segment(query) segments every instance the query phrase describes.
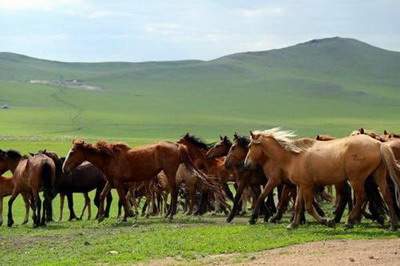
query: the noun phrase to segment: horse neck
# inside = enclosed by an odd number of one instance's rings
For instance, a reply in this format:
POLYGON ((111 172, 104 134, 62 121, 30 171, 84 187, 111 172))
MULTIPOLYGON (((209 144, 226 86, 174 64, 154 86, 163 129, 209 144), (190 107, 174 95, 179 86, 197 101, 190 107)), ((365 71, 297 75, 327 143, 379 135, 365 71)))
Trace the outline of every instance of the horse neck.
POLYGON ((101 154, 86 154, 85 159, 85 160, 89 162, 99 169, 105 174, 107 175, 108 166, 111 160, 106 160, 105 156, 101 154))
POLYGON ((7 166, 9 170, 10 170, 13 175, 15 171, 15 170, 20 162, 21 162, 22 159, 17 159, 19 160, 8 160, 7 163, 8 166, 7 166))
POLYGON ((207 161, 206 156, 207 150, 201 149, 200 148, 193 145, 189 145, 188 148, 189 153, 193 160, 200 160, 205 163, 207 163, 208 159, 207 161))
POLYGON ((286 150, 280 145, 275 141, 272 145, 268 145, 268 148, 263 142, 262 144, 264 148, 263 151, 264 153, 269 159, 270 160, 274 161, 279 165, 284 167, 290 164, 294 156, 295 155, 291 152, 286 150))

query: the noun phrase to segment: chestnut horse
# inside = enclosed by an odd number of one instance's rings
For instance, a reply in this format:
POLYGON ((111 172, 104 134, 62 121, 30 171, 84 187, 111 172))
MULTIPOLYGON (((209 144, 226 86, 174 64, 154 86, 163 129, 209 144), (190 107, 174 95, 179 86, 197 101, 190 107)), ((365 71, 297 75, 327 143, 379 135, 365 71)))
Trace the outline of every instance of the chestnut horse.
POLYGON ((23 157, 20 153, 12 150, 5 152, 0 150, 0 166, 0 170, 10 170, 13 174, 13 181, 14 185, 12 194, 8 202, 8 226, 11 227, 14 223, 12 212, 12 205, 16 198, 20 193, 30 195, 31 201, 31 207, 33 211, 33 219, 34 227, 41 225, 45 225, 46 212, 49 210, 52 196, 55 177, 55 166, 53 161, 48 156, 40 154, 39 155, 23 157), (43 189, 44 198, 42 219, 40 218, 41 210, 41 200, 39 194, 39 192, 43 189))
POLYGON ((105 197, 114 186, 124 207, 124 216, 123 221, 126 221, 130 211, 125 195, 127 191, 126 183, 143 181, 153 179, 157 174, 163 170, 168 179, 171 190, 171 210, 168 215, 171 220, 176 212, 177 202, 176 172, 180 164, 183 163, 189 168, 200 175, 204 175, 193 164, 185 147, 176 143, 168 142, 162 142, 137 148, 132 148, 125 144, 121 143, 109 143, 104 141, 100 141, 95 144, 86 143, 82 140, 75 140, 63 165, 63 172, 69 172, 84 161, 89 161, 103 172, 106 176, 107 182, 100 196, 99 221, 104 220, 104 201, 105 197))
MULTIPOLYGON (((360 135, 322 142, 316 140, 312 143, 298 143, 292 139, 295 135, 289 132, 275 128, 270 130, 251 132, 251 141, 245 163, 251 166, 253 157, 260 153, 264 153, 284 171, 290 180, 298 186, 298 192, 295 207, 296 213, 295 218, 288 228, 296 228, 299 223, 300 213, 304 200, 306 209, 320 224, 333 225, 333 221, 329 221, 318 214, 313 207, 314 190, 317 185, 324 185, 337 184, 349 180, 355 193, 356 203, 349 216, 347 226, 351 227, 360 220, 362 207, 365 201, 364 182, 372 174, 384 197, 385 202, 388 206, 391 220, 391 229, 395 230, 397 226, 397 220, 390 191, 386 179, 387 172, 389 172, 397 191, 400 184, 400 178, 396 172, 400 167, 396 161, 392 149, 388 145, 364 135, 360 135)), ((399 203, 399 197, 396 202, 399 203)))

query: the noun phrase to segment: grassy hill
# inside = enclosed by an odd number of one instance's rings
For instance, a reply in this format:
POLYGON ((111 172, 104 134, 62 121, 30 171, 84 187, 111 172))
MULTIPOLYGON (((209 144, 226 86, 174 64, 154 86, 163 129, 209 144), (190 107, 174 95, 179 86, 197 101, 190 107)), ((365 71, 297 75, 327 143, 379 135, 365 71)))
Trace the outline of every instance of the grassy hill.
POLYGON ((133 63, 125 62, 93 63, 68 63, 42 60, 10 53, 0 53, 0 105, 7 104, 11 109, 0 111, 0 146, 46 145, 67 141, 76 136, 92 138, 122 139, 132 144, 149 142, 159 139, 176 139, 188 130, 212 141, 220 134, 232 134, 235 130, 244 133, 251 129, 279 126, 296 130, 301 135, 314 135, 320 133, 344 135, 353 129, 362 126, 379 130, 386 128, 400 132, 399 118, 400 108, 400 53, 381 49, 353 39, 330 38, 312 41, 281 49, 233 54, 209 61, 190 60, 186 61, 133 63), (86 90, 40 84, 30 84, 30 80, 64 81, 73 79, 80 80, 89 85, 100 86, 102 90, 86 90))

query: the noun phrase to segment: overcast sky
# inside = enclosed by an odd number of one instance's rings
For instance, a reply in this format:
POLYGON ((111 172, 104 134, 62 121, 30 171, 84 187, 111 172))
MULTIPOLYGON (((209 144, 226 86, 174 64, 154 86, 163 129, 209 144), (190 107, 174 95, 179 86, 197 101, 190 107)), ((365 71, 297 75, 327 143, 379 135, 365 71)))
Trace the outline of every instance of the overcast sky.
POLYGON ((138 1, 100 0, 0 0, 0 51, 14 52, 42 58, 69 61, 133 61, 195 59, 210 59, 237 52, 278 48, 317 38, 338 36, 355 38, 386 49, 400 51, 400 0, 273 0, 269 1, 247 0, 203 0, 199 1, 181 0, 138 1))

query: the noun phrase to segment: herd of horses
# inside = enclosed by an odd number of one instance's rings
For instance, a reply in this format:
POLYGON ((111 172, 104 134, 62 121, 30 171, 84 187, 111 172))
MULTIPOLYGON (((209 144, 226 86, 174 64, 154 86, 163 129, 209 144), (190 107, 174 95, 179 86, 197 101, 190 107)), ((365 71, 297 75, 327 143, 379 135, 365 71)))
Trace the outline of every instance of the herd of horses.
POLYGON ((363 216, 383 225, 387 215, 390 219, 390 230, 397 230, 400 209, 400 136, 386 131, 382 134, 360 129, 341 139, 326 135, 319 135, 315 138, 298 138, 291 132, 274 128, 266 131, 251 131, 249 136, 241 136, 235 133, 232 140, 224 135, 217 143, 209 144, 188 133, 176 142, 164 141, 145 146, 132 148, 123 143, 111 143, 104 141, 89 143, 79 139, 74 141, 70 150, 65 158, 46 150, 24 155, 14 150, 0 151, 0 226, 3 222, 3 198, 9 195, 7 224, 10 228, 14 223, 12 211, 15 198, 21 194, 25 204, 24 224, 28 222, 30 208, 33 213, 32 220, 35 228, 53 220, 52 200, 60 193, 60 221, 62 217, 65 195, 67 199, 70 213, 69 219, 82 219, 86 210, 91 219, 91 200, 88 193, 95 190, 94 202, 98 209, 96 216, 99 222, 109 217, 112 199, 111 189, 116 189, 119 198, 118 217, 123 213, 122 221, 139 214, 138 207, 142 206, 142 215, 164 215, 171 220, 179 209, 189 215, 201 215, 207 212, 220 212, 227 215, 227 222, 231 222, 235 216, 245 213, 250 202, 252 212, 249 223, 254 224, 260 215, 264 217, 264 221, 278 222, 286 211, 293 210, 291 221, 287 228, 293 229, 305 222, 306 211, 319 223, 330 227, 340 222, 345 209, 349 209, 347 228, 360 222, 363 216), (79 217, 75 213, 73 205, 73 193, 83 193, 85 201, 84 207, 79 217), (323 199, 334 204, 334 217, 330 220, 320 206, 323 199), (12 177, 1 177, 6 171, 11 171, 12 177), (335 197, 331 194, 335 187, 335 197), (145 204, 139 205, 143 198, 145 204), (40 195, 41 191, 43 196, 43 203, 40 195))

